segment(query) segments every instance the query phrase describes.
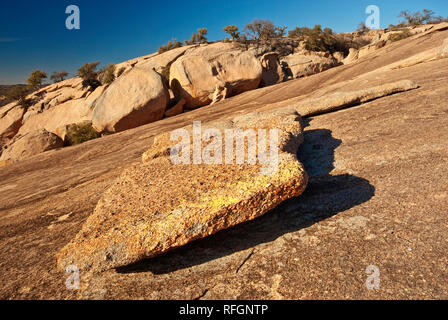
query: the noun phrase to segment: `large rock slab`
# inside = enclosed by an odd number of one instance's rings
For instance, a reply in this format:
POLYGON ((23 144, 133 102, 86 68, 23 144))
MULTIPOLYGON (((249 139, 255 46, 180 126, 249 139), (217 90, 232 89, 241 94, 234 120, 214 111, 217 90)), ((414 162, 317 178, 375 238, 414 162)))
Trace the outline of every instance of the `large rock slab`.
POLYGON ((416 89, 420 86, 410 80, 402 80, 395 82, 361 90, 349 92, 339 92, 331 94, 318 98, 312 98, 303 100, 297 103, 294 103, 292 109, 295 110, 303 116, 309 117, 334 111, 368 102, 376 99, 398 93, 416 89))
POLYGON ((92 118, 93 127, 99 132, 118 132, 133 128, 162 119, 166 108, 169 102, 169 91, 165 86, 161 76, 155 70, 138 67, 135 67, 130 71, 122 75, 112 83, 98 100, 95 107, 92 118))
POLYGON ((244 92, 258 88, 262 77, 262 67, 260 62, 254 55, 239 48, 234 44, 227 44, 220 43, 193 49, 177 60, 171 65, 170 72, 170 86, 174 93, 177 100, 184 98, 186 102, 185 108, 192 109, 207 105, 244 92))
POLYGON ((3 148, 3 151, 0 157, 0 161, 16 161, 21 160, 40 153, 58 148, 63 147, 64 143, 58 136, 43 129, 16 136, 3 148))
MULTIPOLYGON (((241 116, 230 121, 213 123, 203 128, 214 128, 222 132, 227 129, 278 129, 278 169, 266 174, 261 174, 264 164, 194 164, 173 164, 170 158, 170 150, 178 141, 171 141, 169 133, 157 137, 153 146, 144 154, 143 163, 137 163, 126 169, 105 193, 77 236, 57 254, 59 268, 64 269, 70 265, 75 265, 81 270, 88 270, 96 272, 127 265, 142 259, 156 256, 174 248, 182 246, 194 240, 206 237, 219 231, 256 218, 271 210, 287 199, 298 196, 304 191, 307 183, 307 176, 302 165, 296 157, 298 148, 304 138, 300 118, 295 112, 284 112, 260 113, 241 116)), ((187 146, 193 147, 189 142, 176 147, 178 152, 184 152, 187 146)), ((191 126, 185 128, 186 132, 192 132, 191 126)), ((203 141, 203 147, 208 144, 203 141)))

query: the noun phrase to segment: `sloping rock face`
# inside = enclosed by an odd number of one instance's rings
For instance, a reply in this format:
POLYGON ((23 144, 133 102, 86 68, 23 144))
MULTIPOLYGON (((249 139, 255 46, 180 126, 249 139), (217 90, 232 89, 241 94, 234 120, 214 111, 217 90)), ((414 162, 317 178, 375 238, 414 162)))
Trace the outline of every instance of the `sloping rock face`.
POLYGON ((262 77, 262 67, 260 62, 255 56, 248 52, 244 51, 234 44, 218 43, 201 47, 191 50, 177 60, 171 65, 170 72, 170 86, 174 93, 177 100, 184 98, 186 101, 185 109, 193 109, 210 104, 240 93, 258 88, 262 77))
MULTIPOLYGON (((169 139, 169 133, 159 136, 143 158, 143 163, 138 163, 125 170, 120 177, 103 196, 77 236, 57 254, 59 268, 64 269, 70 265, 76 265, 79 269, 97 272, 126 265, 148 257, 153 257, 172 249, 260 216, 272 209, 285 200, 299 195, 304 191, 308 179, 303 167, 296 157, 297 150, 303 139, 303 132, 300 119, 296 112, 255 113, 243 116, 227 121, 213 123, 203 128, 221 130, 278 129, 278 168, 267 175, 260 174, 263 164, 194 164, 173 164, 170 158, 170 151, 175 143, 169 139)), ((194 147, 189 141, 175 147, 182 153, 186 152, 187 146, 194 147)), ((194 160, 194 155, 186 153, 189 160, 194 160)), ((191 126, 184 129, 188 133, 192 132, 191 126)), ((207 143, 202 140, 202 147, 207 147, 207 143)), ((262 133, 255 131, 258 139, 262 133)), ((246 151, 249 145, 243 143, 246 151)), ((275 149, 270 146, 269 152, 275 149)))
POLYGON ((5 106, 5 112, 0 115, 0 148, 5 145, 16 135, 20 128, 22 124, 22 120, 24 113, 24 109, 19 106, 15 106, 11 108, 6 108, 9 106, 5 106))
POLYGON ((92 118, 93 127, 99 132, 118 132, 133 128, 162 119, 166 108, 169 102, 169 91, 165 86, 161 77, 158 73, 153 70, 140 67, 136 67, 116 80, 115 80, 97 102, 92 118))
POLYGON ((47 151, 58 148, 63 147, 64 143, 58 136, 43 129, 35 131, 22 135, 18 135, 13 138, 3 149, 0 159, 0 161, 4 161, 9 160, 14 161, 24 159, 31 156, 47 151))
POLYGON ((315 54, 310 54, 297 53, 284 57, 281 61, 287 77, 290 78, 299 78, 309 76, 318 73, 322 72, 338 65, 338 63, 335 59, 315 54))
POLYGON ((448 58, 448 38, 444 40, 441 50, 441 57, 444 58, 448 58))

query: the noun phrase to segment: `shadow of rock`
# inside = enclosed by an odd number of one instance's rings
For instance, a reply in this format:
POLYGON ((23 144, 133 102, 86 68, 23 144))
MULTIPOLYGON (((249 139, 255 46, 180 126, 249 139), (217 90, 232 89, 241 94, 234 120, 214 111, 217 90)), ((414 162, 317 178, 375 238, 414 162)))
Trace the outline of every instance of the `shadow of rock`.
POLYGON ((305 141, 299 151, 299 157, 310 174, 310 180, 307 190, 299 197, 288 200, 275 209, 260 218, 220 232, 214 235, 194 242, 157 257, 141 261, 134 264, 116 269, 118 273, 130 273, 151 272, 155 274, 165 274, 204 263, 241 251, 248 249, 260 244, 273 241, 285 234, 298 231, 335 215, 367 201, 374 195, 375 189, 367 180, 348 174, 333 176, 329 174, 333 169, 334 150, 341 144, 341 140, 333 138, 330 130, 320 129, 305 132, 305 141))

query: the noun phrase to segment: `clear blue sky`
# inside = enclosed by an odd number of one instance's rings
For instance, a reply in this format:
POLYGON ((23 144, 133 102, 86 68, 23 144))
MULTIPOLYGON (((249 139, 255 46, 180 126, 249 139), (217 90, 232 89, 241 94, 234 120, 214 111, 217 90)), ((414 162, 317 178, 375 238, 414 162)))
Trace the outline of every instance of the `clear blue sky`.
POLYGON ((249 22, 256 18, 269 19, 278 25, 288 26, 290 30, 297 26, 313 26, 317 24, 330 27, 337 32, 346 32, 353 31, 361 21, 366 19, 365 8, 372 3, 381 8, 381 27, 386 27, 391 23, 396 23, 399 12, 404 9, 414 11, 425 8, 432 9, 437 15, 448 16, 448 0, 413 0, 401 1, 379 0, 349 0, 327 1, 285 0, 281 1, 267 0, 174 0, 164 1, 132 0, 0 0, 0 84, 23 83, 33 69, 43 69, 49 74, 56 70, 65 69, 73 75, 79 66, 86 62, 100 61, 104 64, 120 62, 156 51, 158 47, 172 38, 182 41, 189 38, 198 28, 205 27, 209 29, 208 40, 224 39, 225 35, 221 28, 230 24, 238 25, 241 29, 249 22), (78 5, 81 13, 81 30, 70 30, 65 29, 66 14, 64 9, 70 4, 78 5))

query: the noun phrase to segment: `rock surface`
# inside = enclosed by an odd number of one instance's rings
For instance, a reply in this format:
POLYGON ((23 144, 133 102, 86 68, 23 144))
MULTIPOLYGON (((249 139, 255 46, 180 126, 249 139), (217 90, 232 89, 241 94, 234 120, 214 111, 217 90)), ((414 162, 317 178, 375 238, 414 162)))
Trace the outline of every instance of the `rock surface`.
POLYGON ((318 98, 306 99, 294 105, 293 107, 297 112, 303 116, 313 116, 364 103, 383 97, 401 92, 417 89, 418 85, 409 80, 402 80, 400 81, 386 84, 370 88, 352 92, 339 92, 318 98))
POLYGON ((44 152, 58 148, 63 147, 63 141, 57 136, 43 129, 31 132, 21 135, 16 135, 5 147, 4 145, 3 151, 0 157, 0 161, 4 161, 8 160, 15 161, 25 159, 31 156, 44 152))
POLYGON ((193 109, 204 106, 241 93, 258 88, 262 77, 262 69, 261 64, 257 58, 251 54, 240 49, 234 44, 217 43, 190 51, 172 64, 170 70, 170 86, 174 93, 177 99, 186 98, 186 109, 193 109), (226 94, 221 96, 216 93, 225 90, 226 94))
POLYGON ((11 108, 7 108, 8 106, 3 107, 7 109, 0 118, 0 148, 5 145, 16 135, 20 128, 22 124, 22 120, 24 113, 24 109, 19 106, 15 106, 11 108))
POLYGON ((48 109, 43 112, 33 115, 26 120, 20 128, 18 134, 24 134, 33 131, 44 129, 49 132, 55 133, 57 129, 65 125, 76 123, 92 119, 92 111, 85 103, 83 99, 78 99, 76 100, 70 100, 64 103, 55 106, 48 109))
POLYGON ((180 114, 183 113, 184 106, 186 102, 186 100, 184 99, 179 100, 174 106, 165 111, 165 117, 172 117, 180 114))
POLYGON ((407 39, 391 44, 352 64, 334 68, 320 74, 248 92, 210 106, 76 146, 46 153, 0 168, 0 298, 5 299, 224 299, 432 299, 448 299, 447 277, 446 242, 448 195, 448 130, 448 120, 446 108, 448 80, 447 60, 441 59, 393 70, 386 67, 433 48, 440 49, 448 31, 442 31, 414 39, 407 39), (221 232, 173 251, 122 269, 106 272, 89 279, 82 272, 80 282, 84 293, 68 290, 65 283, 69 275, 56 269, 55 255, 74 238, 93 211, 105 191, 110 188, 125 168, 138 161, 151 144, 154 136, 191 124, 193 120, 211 121, 227 119, 249 112, 257 112, 268 105, 270 112, 284 106, 282 100, 315 98, 338 92, 356 91, 406 79, 414 81, 420 88, 369 102, 361 106, 304 119, 306 126, 299 158, 311 176, 307 189, 299 198, 290 200, 258 219, 221 232), (381 290, 368 290, 365 285, 367 265, 376 264, 381 271, 381 290))
POLYGON ((344 65, 345 64, 348 64, 353 62, 357 60, 359 55, 359 51, 358 50, 354 48, 351 48, 350 47, 348 56, 342 61, 344 65))
POLYGON ((297 53, 284 57, 281 61, 283 67, 286 71, 286 76, 290 78, 299 78, 309 76, 324 71, 333 67, 339 63, 335 59, 315 54, 308 54, 297 53))
POLYGON ((267 53, 262 56, 260 60, 263 68, 262 78, 260 86, 263 87, 269 86, 283 82, 284 78, 283 68, 281 67, 278 53, 272 52, 271 53, 267 53))
POLYGON ((92 118, 93 127, 99 132, 118 132, 133 128, 162 119, 164 113, 169 101, 169 93, 162 80, 161 76, 154 70, 138 67, 136 67, 120 77, 110 85, 98 101, 94 110, 92 118))
POLYGON ((193 165, 172 163, 169 154, 160 150, 167 150, 176 143, 166 139, 167 135, 163 135, 144 156, 144 163, 135 165, 127 169, 100 200, 94 212, 75 239, 58 253, 58 265, 63 270, 70 265, 75 265, 82 270, 99 271, 124 266, 142 259, 155 256, 198 239, 211 235, 219 231, 256 218, 271 210, 285 200, 298 196, 304 191, 307 183, 307 176, 296 156, 298 148, 303 139, 300 118, 296 113, 275 112, 260 114, 252 114, 235 118, 232 122, 212 123, 208 128, 231 129, 279 129, 279 157, 278 170, 268 175, 260 174, 261 164, 205 164, 193 165))
POLYGON ((441 56, 444 58, 448 58, 448 38, 446 39, 445 39, 441 48, 441 56))

